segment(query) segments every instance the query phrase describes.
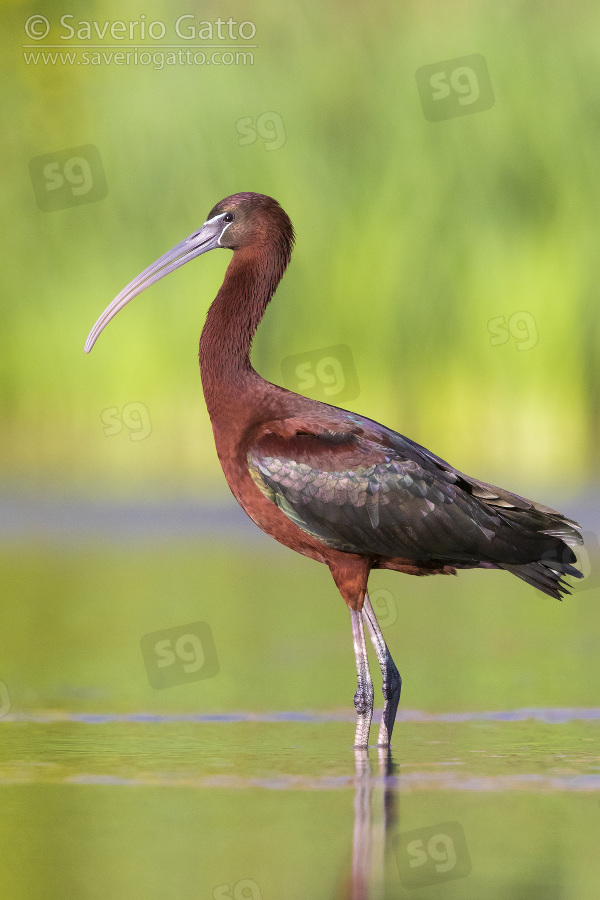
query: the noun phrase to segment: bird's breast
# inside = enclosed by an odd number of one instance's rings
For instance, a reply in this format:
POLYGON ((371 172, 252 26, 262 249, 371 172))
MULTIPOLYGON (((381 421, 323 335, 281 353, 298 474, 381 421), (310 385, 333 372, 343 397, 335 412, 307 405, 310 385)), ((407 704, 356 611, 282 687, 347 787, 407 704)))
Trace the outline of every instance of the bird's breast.
POLYGON ((233 440, 231 435, 226 436, 218 435, 215 429, 215 444, 222 469, 229 487, 236 500, 252 521, 264 532, 286 546, 308 557, 327 564, 330 556, 329 549, 319 541, 306 534, 287 517, 259 488, 251 476, 247 455, 242 438, 237 441, 233 440))

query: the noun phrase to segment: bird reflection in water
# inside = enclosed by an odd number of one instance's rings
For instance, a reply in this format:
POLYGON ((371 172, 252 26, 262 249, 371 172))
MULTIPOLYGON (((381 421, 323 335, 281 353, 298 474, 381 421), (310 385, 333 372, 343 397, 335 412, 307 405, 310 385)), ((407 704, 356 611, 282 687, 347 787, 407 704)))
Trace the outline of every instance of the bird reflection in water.
POLYGON ((398 818, 397 765, 394 761, 389 747, 378 747, 378 775, 371 775, 371 764, 368 748, 355 748, 355 764, 356 768, 351 872, 344 879, 340 892, 335 896, 340 900, 384 900, 389 857, 392 852, 398 818))

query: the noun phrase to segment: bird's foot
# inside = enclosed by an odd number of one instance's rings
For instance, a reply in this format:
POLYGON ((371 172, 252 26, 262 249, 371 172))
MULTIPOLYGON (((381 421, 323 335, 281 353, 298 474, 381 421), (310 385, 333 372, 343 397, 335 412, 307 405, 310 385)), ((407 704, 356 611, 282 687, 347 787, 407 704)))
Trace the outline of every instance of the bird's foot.
POLYGON ((365 721, 358 718, 357 723, 353 748, 356 750, 368 748, 370 728, 370 720, 365 721))
POLYGON ((399 673, 389 656, 386 674, 382 690, 384 698, 384 707, 381 720, 377 746, 380 747, 390 747, 391 739, 400 698, 402 681, 399 673))
POLYGON ((354 749, 359 749, 368 747, 369 736, 374 704, 374 693, 372 683, 362 686, 360 685, 354 697, 354 704, 357 714, 357 722, 355 736, 354 749))

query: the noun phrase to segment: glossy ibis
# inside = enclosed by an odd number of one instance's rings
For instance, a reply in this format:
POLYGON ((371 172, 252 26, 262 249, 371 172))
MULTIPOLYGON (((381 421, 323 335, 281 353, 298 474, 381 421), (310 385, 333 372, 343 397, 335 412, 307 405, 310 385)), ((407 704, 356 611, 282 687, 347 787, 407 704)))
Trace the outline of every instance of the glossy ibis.
POLYGON ((88 353, 105 326, 133 297, 190 260, 217 247, 234 251, 223 282, 208 312, 199 345, 201 377, 217 451, 229 487, 242 508, 262 530, 295 551, 327 565, 350 612, 358 679, 354 703, 357 714, 355 746, 367 747, 373 708, 373 686, 368 664, 364 627, 366 621, 382 672, 384 702, 378 744, 389 745, 400 695, 401 679, 382 634, 367 592, 368 575, 373 568, 391 569, 413 575, 448 574, 464 568, 503 568, 554 598, 568 592, 562 575, 581 577, 571 545, 582 543, 577 524, 551 509, 463 474, 423 447, 370 419, 299 395, 263 380, 252 368, 249 357, 252 338, 290 260, 295 235, 289 217, 274 199, 257 193, 237 193, 218 202, 201 228, 153 263, 119 293, 95 324, 84 347, 88 353))

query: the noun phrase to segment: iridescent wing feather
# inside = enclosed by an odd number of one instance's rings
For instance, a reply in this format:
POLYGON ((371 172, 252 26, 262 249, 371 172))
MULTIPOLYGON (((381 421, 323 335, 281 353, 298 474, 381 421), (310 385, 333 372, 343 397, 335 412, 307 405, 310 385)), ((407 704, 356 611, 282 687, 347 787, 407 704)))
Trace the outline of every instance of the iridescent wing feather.
POLYGON ((580 574, 569 564, 577 560, 567 544, 582 543, 576 525, 553 510, 460 473, 443 460, 403 436, 359 416, 349 416, 345 422, 329 422, 330 428, 299 425, 292 435, 288 427, 272 428, 251 446, 248 453, 249 472, 258 488, 298 527, 335 549, 359 554, 411 560, 437 560, 460 565, 478 565, 481 561, 511 567, 544 559, 561 573, 580 574))

